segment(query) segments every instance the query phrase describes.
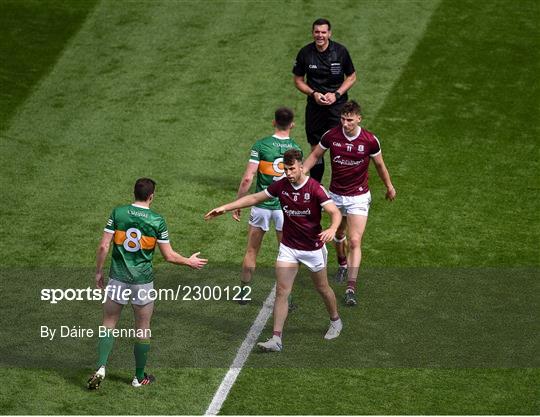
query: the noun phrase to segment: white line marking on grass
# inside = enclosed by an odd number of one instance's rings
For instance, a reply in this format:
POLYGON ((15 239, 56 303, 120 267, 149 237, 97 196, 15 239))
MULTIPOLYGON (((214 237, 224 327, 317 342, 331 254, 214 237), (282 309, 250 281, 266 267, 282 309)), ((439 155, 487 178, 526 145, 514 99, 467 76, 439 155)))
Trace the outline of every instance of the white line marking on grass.
POLYGON ((275 284, 265 301, 260 311, 238 351, 227 373, 224 377, 204 415, 217 415, 219 412, 231 389, 242 369, 242 368, 265 326, 268 319, 272 312, 275 298, 276 288, 275 284))

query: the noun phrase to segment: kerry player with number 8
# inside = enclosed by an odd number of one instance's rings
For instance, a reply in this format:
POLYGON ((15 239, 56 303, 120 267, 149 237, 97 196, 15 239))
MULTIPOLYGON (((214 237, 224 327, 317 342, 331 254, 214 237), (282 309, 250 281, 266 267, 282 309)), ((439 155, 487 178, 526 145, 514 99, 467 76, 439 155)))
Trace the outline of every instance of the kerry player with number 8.
MULTIPOLYGON (((153 273, 152 262, 156 243, 167 262, 179 265, 186 265, 194 269, 201 269, 208 261, 198 257, 199 251, 187 259, 173 250, 169 242, 169 233, 163 217, 149 208, 154 199, 155 182, 147 177, 136 180, 134 189, 135 203, 117 207, 112 212, 107 222, 97 253, 96 286, 101 289, 105 289, 103 267, 112 242, 113 243, 112 260, 106 292, 107 299, 103 307, 103 326, 109 329, 115 329, 124 305, 131 301, 134 313, 137 335, 143 335, 135 341, 134 351, 136 370, 132 385, 138 387, 152 383, 156 378, 143 372, 150 346, 150 322, 153 311, 153 301, 148 295, 153 288, 153 273), (130 294, 129 300, 118 296, 123 293, 130 294)), ((105 367, 114 342, 114 336, 109 332, 106 336, 100 337, 98 347, 99 358, 96 371, 88 381, 88 389, 97 389, 105 376, 105 367)))

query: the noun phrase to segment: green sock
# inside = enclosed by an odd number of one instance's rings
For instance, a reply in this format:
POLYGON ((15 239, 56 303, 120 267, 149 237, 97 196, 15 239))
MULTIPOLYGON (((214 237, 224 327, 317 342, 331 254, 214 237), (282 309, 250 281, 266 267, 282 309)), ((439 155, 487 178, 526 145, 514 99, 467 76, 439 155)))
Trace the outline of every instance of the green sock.
POLYGON ((136 375, 137 379, 142 380, 144 377, 144 369, 146 364, 148 351, 150 350, 150 342, 149 338, 144 340, 137 340, 134 346, 134 350, 136 369, 136 375))
POLYGON ((113 346, 114 342, 114 336, 107 334, 107 336, 99 337, 98 348, 98 353, 99 357, 97 365, 98 368, 106 365, 108 358, 113 346))

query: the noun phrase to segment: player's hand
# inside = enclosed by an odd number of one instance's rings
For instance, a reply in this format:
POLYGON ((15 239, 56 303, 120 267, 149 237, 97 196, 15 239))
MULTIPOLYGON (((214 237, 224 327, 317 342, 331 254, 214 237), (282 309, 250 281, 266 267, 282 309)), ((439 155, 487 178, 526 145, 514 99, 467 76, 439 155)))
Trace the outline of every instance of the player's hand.
POLYGON ((329 229, 324 230, 318 235, 320 239, 323 243, 327 243, 333 240, 335 236, 336 232, 336 230, 331 228, 327 228, 329 229))
POLYGON ((317 104, 325 106, 331 104, 327 102, 326 97, 326 96, 320 93, 316 92, 313 95, 313 97, 317 104))
POLYGON ((204 218, 205 220, 209 220, 213 218, 224 214, 226 211, 223 205, 219 207, 214 209, 205 214, 204 218))
POLYGON ((386 199, 390 201, 392 201, 395 199, 396 195, 396 191, 394 187, 393 186, 389 188, 388 187, 386 194, 386 199))
POLYGON ((95 280, 96 288, 100 289, 104 289, 105 288, 104 281, 103 273, 102 272, 98 272, 95 276, 95 280))
POLYGON ((232 211, 232 215, 233 219, 239 222, 240 221, 241 213, 241 209, 236 209, 232 211))
POLYGON ((327 104, 330 105, 336 102, 336 100, 335 93, 329 92, 324 95, 324 98, 327 104))
POLYGON ((200 258, 197 256, 201 253, 199 252, 192 254, 188 260, 187 264, 190 268, 199 270, 200 269, 205 265, 208 263, 208 259, 200 258))

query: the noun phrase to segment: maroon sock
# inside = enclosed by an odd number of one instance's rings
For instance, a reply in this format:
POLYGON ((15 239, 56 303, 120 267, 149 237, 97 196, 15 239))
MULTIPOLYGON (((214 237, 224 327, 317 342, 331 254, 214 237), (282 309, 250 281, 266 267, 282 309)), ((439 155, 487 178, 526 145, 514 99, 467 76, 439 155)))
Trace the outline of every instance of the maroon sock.
POLYGON ((334 322, 340 320, 340 318, 341 317, 337 316, 334 318, 331 317, 330 320, 334 322))
POLYGON ((345 256, 337 256, 337 258, 339 266, 346 267, 347 265, 347 257, 345 256))
POLYGON ((351 289, 352 291, 356 292, 356 281, 350 280, 347 283, 347 290, 351 289))
POLYGON ((282 336, 282 332, 280 331, 273 331, 273 335, 277 336, 281 338, 282 336))

